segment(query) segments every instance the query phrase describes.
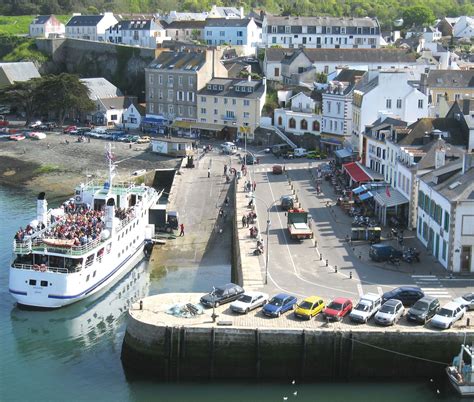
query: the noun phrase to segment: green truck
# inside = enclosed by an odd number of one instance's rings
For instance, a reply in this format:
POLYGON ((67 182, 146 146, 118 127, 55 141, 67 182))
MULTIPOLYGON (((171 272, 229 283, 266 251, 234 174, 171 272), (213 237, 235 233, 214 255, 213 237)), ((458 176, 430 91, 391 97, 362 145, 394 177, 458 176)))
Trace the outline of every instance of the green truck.
POLYGON ((308 220, 308 212, 302 209, 290 209, 287 214, 287 225, 289 233, 291 238, 300 240, 302 239, 313 238, 313 232, 309 225, 308 220))

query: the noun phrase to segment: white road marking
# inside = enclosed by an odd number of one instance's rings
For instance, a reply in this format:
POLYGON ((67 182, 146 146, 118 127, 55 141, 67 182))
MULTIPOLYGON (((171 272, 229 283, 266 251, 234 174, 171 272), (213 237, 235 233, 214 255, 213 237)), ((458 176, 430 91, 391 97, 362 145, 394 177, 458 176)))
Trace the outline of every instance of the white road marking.
POLYGON ((364 294, 363 289, 361 285, 362 284, 357 284, 357 289, 360 297, 361 296, 364 294))

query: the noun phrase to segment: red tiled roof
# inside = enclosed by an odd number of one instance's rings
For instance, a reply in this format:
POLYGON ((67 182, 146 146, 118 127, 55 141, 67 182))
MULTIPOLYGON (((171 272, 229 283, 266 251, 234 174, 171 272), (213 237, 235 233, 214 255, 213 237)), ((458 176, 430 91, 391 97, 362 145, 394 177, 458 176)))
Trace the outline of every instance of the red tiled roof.
POLYGON ((366 182, 371 181, 371 179, 362 169, 356 162, 351 162, 342 165, 344 170, 349 174, 353 181, 358 182, 366 182))

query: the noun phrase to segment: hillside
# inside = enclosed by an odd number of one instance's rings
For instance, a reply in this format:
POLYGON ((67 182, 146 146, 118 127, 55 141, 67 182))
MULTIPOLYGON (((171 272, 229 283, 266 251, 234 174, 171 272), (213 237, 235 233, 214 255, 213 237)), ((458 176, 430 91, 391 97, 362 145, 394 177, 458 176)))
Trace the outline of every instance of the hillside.
MULTIPOLYGON (((407 11, 416 16, 425 13, 429 19, 447 16, 474 15, 474 2, 464 0, 331 0, 322 1, 300 0, 242 0, 236 4, 230 0, 180 0, 176 2, 172 2, 165 0, 27 0, 20 1, 14 0, 5 0, 0 3, 0 15, 17 16, 40 14, 70 14, 77 12, 93 14, 105 11, 111 11, 122 14, 137 13, 164 13, 171 10, 192 11, 200 11, 209 10, 213 4, 228 6, 243 6, 247 12, 252 9, 262 9, 270 13, 300 15, 323 15, 363 17, 365 16, 377 17, 385 28, 389 28, 395 20, 406 15, 407 11)), ((14 24, 19 26, 24 23, 19 18, 14 24)), ((2 24, 0 19, 0 33, 2 24)))

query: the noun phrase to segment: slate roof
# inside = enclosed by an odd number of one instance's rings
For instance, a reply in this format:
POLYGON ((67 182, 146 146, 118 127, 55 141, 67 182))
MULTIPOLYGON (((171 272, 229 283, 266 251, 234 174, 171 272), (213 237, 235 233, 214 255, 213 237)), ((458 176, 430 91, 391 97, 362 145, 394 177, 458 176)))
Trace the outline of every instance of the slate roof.
POLYGON ((108 110, 117 109, 115 110, 127 109, 133 102, 134 98, 133 98, 122 96, 118 97, 116 97, 110 98, 100 99, 100 101, 104 106, 107 110, 108 110))
POLYGON ((231 18, 233 19, 221 18, 208 18, 205 22, 205 26, 208 27, 247 27, 251 20, 246 18, 244 19, 239 19, 231 18))
POLYGON ((465 151, 455 146, 451 146, 446 143, 443 139, 433 139, 430 143, 420 148, 425 153, 420 160, 416 164, 417 169, 420 170, 434 169, 436 161, 436 154, 437 148, 441 145, 445 147, 445 160, 453 161, 461 158, 465 151))
POLYGON ((162 20, 160 22, 162 26, 166 29, 173 29, 177 30, 188 29, 204 29, 205 25, 206 25, 206 21, 202 20, 188 20, 174 21, 168 24, 166 21, 162 20))
POLYGON ((35 17, 32 22, 31 24, 37 24, 41 25, 46 23, 51 17, 51 15, 40 15, 36 17, 35 17))
POLYGON ((267 61, 272 62, 282 61, 286 58, 291 59, 301 52, 305 54, 311 62, 334 62, 345 63, 349 62, 366 63, 416 63, 416 55, 405 50, 401 49, 391 49, 387 48, 371 49, 313 49, 269 48, 265 50, 267 61))
POLYGON ((460 123, 456 120, 452 118, 422 118, 409 126, 410 131, 411 132, 398 142, 399 145, 423 145, 423 138, 427 133, 430 134, 435 130, 439 130, 443 132, 449 132, 449 137, 445 140, 452 145, 467 146, 469 139, 469 133, 464 131, 460 123))
POLYGON ((121 91, 115 86, 104 78, 85 78, 80 80, 82 82, 87 86, 90 92, 88 97, 93 100, 118 97, 123 95, 121 91))
POLYGON ((7 82, 1 82, 0 84, 10 85, 17 81, 27 81, 32 78, 39 78, 40 75, 36 67, 33 62, 6 62, 4 63, 0 63, 0 69, 6 77, 7 82))
POLYGON ((213 10, 223 17, 236 16, 240 16, 240 10, 235 7, 230 7, 220 6, 218 7, 213 7, 213 10))
POLYGON ((239 98, 256 99, 262 97, 264 91, 264 87, 261 83, 261 81, 249 81, 241 79, 215 78, 208 82, 208 84, 224 85, 224 89, 220 91, 216 90, 209 90, 206 86, 198 92, 200 96, 201 95, 216 96, 230 98, 239 98), (241 92, 235 90, 235 86, 250 86, 254 88, 254 92, 241 92))
POLYGON ((355 27, 378 27, 377 21, 368 17, 360 18, 351 18, 319 16, 304 17, 302 16, 273 16, 267 15, 267 25, 302 26, 322 26, 355 27))
POLYGON ((427 77, 426 86, 433 88, 474 88, 474 70, 430 70, 427 77))
MULTIPOLYGON (((120 30, 150 30, 152 25, 153 20, 149 19, 146 19, 142 20, 123 20, 119 22, 112 27, 112 29, 116 29, 117 28, 120 30)), ((159 22, 155 22, 159 27, 159 22)))
POLYGON ((68 21, 66 25, 67 27, 78 26, 95 26, 101 21, 104 16, 102 15, 81 15, 77 16, 74 16, 68 21))
POLYGON ((160 69, 158 70, 166 69, 192 71, 196 71, 200 69, 205 63, 206 59, 206 52, 163 52, 147 67, 150 69, 160 69))

